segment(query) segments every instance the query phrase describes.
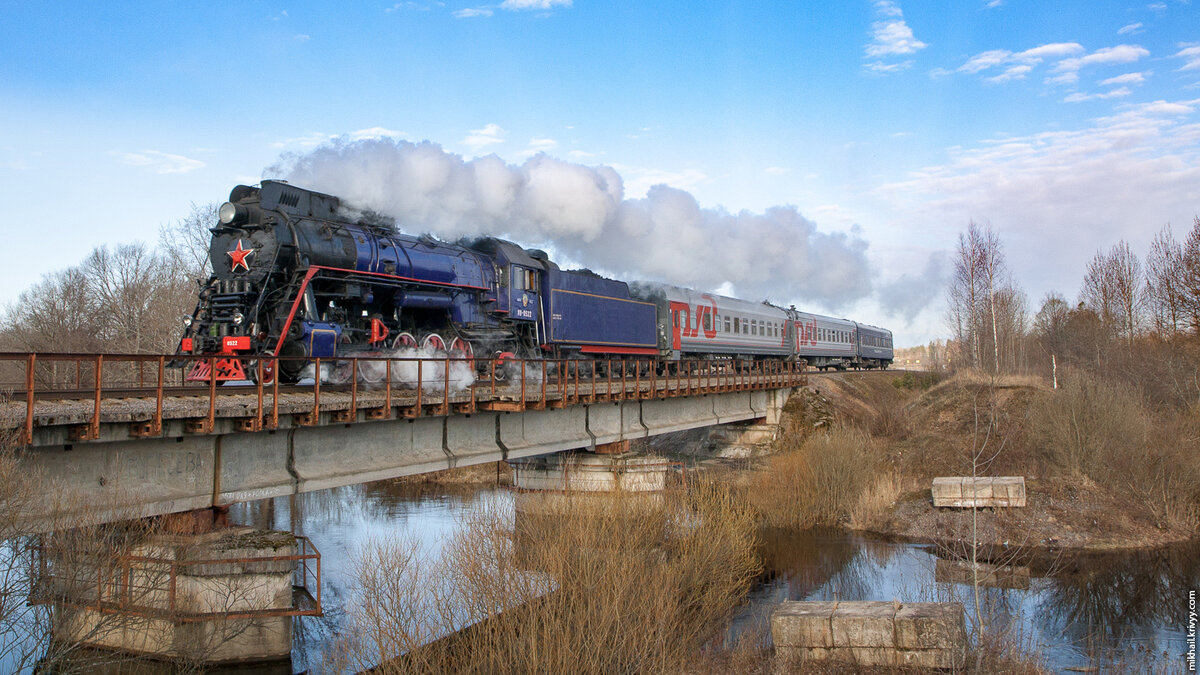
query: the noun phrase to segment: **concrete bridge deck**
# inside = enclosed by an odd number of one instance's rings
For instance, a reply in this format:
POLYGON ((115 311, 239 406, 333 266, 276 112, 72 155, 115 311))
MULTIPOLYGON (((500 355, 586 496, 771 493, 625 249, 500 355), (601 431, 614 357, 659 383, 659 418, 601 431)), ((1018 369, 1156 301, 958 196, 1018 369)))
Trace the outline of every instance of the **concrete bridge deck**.
MULTIPOLYGON (((577 449, 692 428, 758 419, 775 422, 792 389, 805 383, 804 372, 788 363, 674 363, 662 374, 631 361, 600 374, 574 372, 553 361, 508 365, 505 379, 494 368, 458 391, 448 386, 450 360, 432 359, 429 368, 441 361, 441 387, 431 392, 425 383, 361 383, 358 378, 333 386, 319 381, 305 388, 272 384, 200 387, 195 396, 174 395, 159 362, 150 397, 130 398, 129 391, 146 391, 94 376, 101 386, 81 396, 78 388, 38 386, 36 365, 0 411, 7 426, 22 436, 28 446, 24 461, 53 488, 43 491, 42 502, 31 510, 41 518, 58 519, 76 512, 113 519, 178 512, 476 464, 577 449)), ((36 355, 44 363, 53 357, 36 355)))

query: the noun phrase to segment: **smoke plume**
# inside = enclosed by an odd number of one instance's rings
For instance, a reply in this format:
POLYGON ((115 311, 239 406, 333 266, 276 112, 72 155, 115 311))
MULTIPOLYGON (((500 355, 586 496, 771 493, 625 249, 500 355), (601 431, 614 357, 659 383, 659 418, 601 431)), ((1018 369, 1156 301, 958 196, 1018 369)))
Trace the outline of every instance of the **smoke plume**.
POLYGON ((645 279, 707 290, 731 283, 745 299, 819 304, 833 309, 868 295, 872 287, 864 239, 837 233, 823 233, 793 206, 777 206, 758 213, 702 208, 691 193, 663 185, 654 186, 643 199, 625 199, 622 178, 610 167, 572 164, 540 154, 514 166, 493 155, 467 160, 430 142, 414 143, 387 139, 339 140, 304 154, 286 154, 263 175, 280 177, 300 186, 336 195, 355 208, 369 209, 395 218, 400 230, 414 234, 429 232, 444 238, 485 234, 511 239, 525 246, 548 246, 571 259, 626 280, 645 279))

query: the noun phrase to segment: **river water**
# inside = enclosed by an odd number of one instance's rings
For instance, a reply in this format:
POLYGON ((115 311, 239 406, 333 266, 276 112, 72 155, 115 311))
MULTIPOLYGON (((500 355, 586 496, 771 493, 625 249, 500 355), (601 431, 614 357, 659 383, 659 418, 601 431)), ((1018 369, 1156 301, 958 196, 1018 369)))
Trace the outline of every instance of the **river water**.
MULTIPOLYGON (((1200 542, 1167 549, 1117 554, 1079 556, 1047 555, 1035 560, 1011 559, 1013 565, 983 569, 979 603, 988 624, 1005 628, 1012 639, 1043 654, 1046 665, 1055 671, 1086 666, 1098 659, 1119 671, 1135 665, 1182 671, 1187 644, 1188 592, 1200 588, 1200 542)), ((297 672, 319 667, 356 600, 352 568, 355 551, 369 540, 403 536, 435 559, 440 545, 457 529, 460 517, 475 509, 511 506, 512 493, 502 488, 435 486, 381 482, 238 505, 231 512, 234 521, 307 535, 322 554, 324 617, 299 617, 295 624, 292 669, 297 672)), ((730 639, 769 636, 769 614, 783 600, 897 600, 904 602, 957 600, 963 602, 969 618, 975 616, 971 568, 932 546, 892 542, 841 532, 763 532, 760 552, 766 569, 730 628, 730 639)))

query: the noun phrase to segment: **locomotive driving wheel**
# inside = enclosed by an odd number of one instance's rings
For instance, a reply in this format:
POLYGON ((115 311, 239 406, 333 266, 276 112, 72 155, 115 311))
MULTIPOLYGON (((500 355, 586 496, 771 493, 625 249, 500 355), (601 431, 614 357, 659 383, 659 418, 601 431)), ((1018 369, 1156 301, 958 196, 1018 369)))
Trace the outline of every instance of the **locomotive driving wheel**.
POLYGON ((446 344, 442 338, 436 333, 430 333, 423 338, 421 342, 421 348, 424 350, 431 350, 435 352, 447 352, 446 344))
POLYGON ((414 336, 407 332, 402 332, 394 338, 391 345, 393 350, 408 349, 418 349, 418 343, 414 336))
POLYGON ((470 342, 460 337, 455 337, 451 342, 448 351, 452 357, 474 360, 473 349, 470 342))

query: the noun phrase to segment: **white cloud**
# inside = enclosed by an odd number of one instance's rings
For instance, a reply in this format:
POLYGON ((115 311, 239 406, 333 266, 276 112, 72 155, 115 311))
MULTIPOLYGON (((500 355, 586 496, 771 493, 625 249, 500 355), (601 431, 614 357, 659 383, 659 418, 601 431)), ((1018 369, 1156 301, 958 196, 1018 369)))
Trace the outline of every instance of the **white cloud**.
POLYGON ((998 7, 1003 6, 1004 0, 987 0, 985 7, 989 9, 998 7))
POLYGON ((337 137, 337 135, 320 132, 312 132, 306 135, 284 139, 270 143, 273 147, 280 148, 296 146, 303 148, 312 148, 337 137))
POLYGON ((1121 27, 1117 32, 1118 35, 1133 34, 1140 33, 1144 23, 1138 22, 1121 27))
POLYGON ((1085 127, 983 141, 972 147, 951 149, 949 162, 915 171, 903 180, 878 187, 873 194, 883 199, 882 207, 897 228, 939 229, 947 235, 962 228, 969 219, 992 222, 1006 239, 1018 276, 1034 298, 1053 287, 1071 296, 1095 247, 1127 238, 1135 249, 1144 250, 1156 222, 1190 222, 1200 198, 1200 126, 1196 117, 1200 99, 1124 106, 1116 114, 1096 119, 1085 127), (1044 263, 1052 254, 1054 265, 1044 263))
POLYGON ((1080 43, 1050 43, 1029 49, 1014 55, 1014 60, 1037 63, 1048 57, 1064 56, 1081 52, 1085 50, 1080 43))
POLYGON ((1145 73, 1128 73, 1122 75, 1106 79, 1099 83, 1104 86, 1113 85, 1142 84, 1145 80, 1145 73))
POLYGON ((597 156, 596 153, 589 152, 580 150, 572 150, 568 153, 572 158, 583 159, 591 158, 597 156))
POLYGON ((556 7, 564 7, 568 8, 572 6, 574 0, 504 0, 500 6, 503 9, 513 11, 536 10, 550 10, 556 7))
POLYGON ((1032 70, 1033 66, 1029 65, 1018 65, 1008 67, 1004 72, 999 75, 987 78, 987 82, 1000 83, 1016 79, 1022 79, 1032 70))
POLYGON ((774 176, 778 176, 785 175, 791 171, 789 168, 777 166, 771 166, 764 168, 764 172, 768 175, 774 176))
MULTIPOLYGON (((1076 73, 1083 67, 1091 65, 1103 65, 1135 62, 1142 57, 1149 56, 1150 52, 1142 47, 1134 45, 1117 45, 1119 46, 1102 48, 1084 56, 1064 59, 1055 64, 1053 70, 1064 75, 1076 73)), ((1067 82, 1077 81, 1077 77, 1067 82)))
POLYGON ((306 34, 296 34, 294 37, 295 40, 300 41, 307 41, 311 39, 311 36, 306 34))
POLYGON ((504 142, 505 130, 496 124, 488 123, 483 128, 470 131, 470 134, 461 141, 462 144, 472 149, 472 151, 477 152, 486 147, 504 142))
POLYGON ((1177 58, 1183 58, 1186 62, 1179 70, 1183 71, 1190 70, 1200 69, 1200 45, 1195 46, 1186 46, 1174 55, 1177 58))
POLYGON ((885 63, 881 61, 870 62, 865 64, 866 68, 873 72, 882 74, 898 72, 912 66, 914 62, 911 60, 893 63, 885 63))
POLYGON ((926 44, 916 39, 912 31, 903 20, 886 22, 877 22, 873 28, 873 41, 866 48, 867 57, 874 57, 912 54, 926 47, 926 44))
POLYGON ((179 155, 150 150, 145 150, 135 153, 118 152, 114 153, 125 164, 132 166, 151 168, 156 174, 177 174, 186 173, 205 167, 204 162, 179 155))
POLYGON ((1006 50, 989 50, 972 57, 958 69, 961 72, 973 74, 1000 64, 1006 63, 1013 52, 1006 50))
POLYGON ((894 0, 876 0, 874 7, 878 20, 872 23, 872 41, 865 46, 865 58, 870 59, 864 66, 869 70, 879 74, 896 72, 911 66, 913 61, 909 60, 899 63, 890 63, 885 60, 891 57, 911 55, 926 47, 926 43, 916 39, 912 31, 903 18, 902 10, 894 0))
POLYGON ((686 169, 679 171, 674 171, 617 164, 613 164, 612 168, 620 173, 624 180, 625 195, 629 198, 638 198, 647 194, 651 188, 657 185, 665 185, 679 189, 686 190, 708 181, 709 177, 703 172, 693 169, 686 169))
POLYGON ((446 3, 442 2, 422 3, 410 1, 396 3, 391 7, 385 9, 385 13, 391 13, 404 10, 413 11, 430 11, 435 6, 442 7, 446 3))
POLYGON ((1158 12, 1162 12, 1167 9, 1167 5, 1162 2, 1155 2, 1147 5, 1147 8, 1153 11, 1158 12))
POLYGON ((453 17, 458 18, 489 17, 493 15, 493 11, 491 9, 483 8, 467 8, 454 11, 451 13, 453 17))
POLYGON ((356 140, 380 138, 388 137, 395 138, 404 138, 407 136, 404 132, 377 126, 351 132, 348 135, 351 140, 356 140))
POLYGON ((1126 87, 1121 87, 1108 92, 1092 94, 1075 93, 1063 98, 1064 102, 1082 102, 1090 100, 1095 100, 1108 99, 1122 97, 1131 95, 1132 91, 1126 87))
POLYGON ((1017 79, 1022 79, 1046 58, 1064 56, 1084 51, 1084 47, 1077 43, 1049 43, 1015 53, 1008 50, 1001 49, 985 51, 969 58, 957 71, 973 75, 998 66, 1008 66, 1001 74, 987 78, 989 82, 999 83, 1017 79))
POLYGON ((528 157, 551 150, 559 145, 556 140, 547 138, 531 138, 526 149, 520 153, 521 156, 528 157))

